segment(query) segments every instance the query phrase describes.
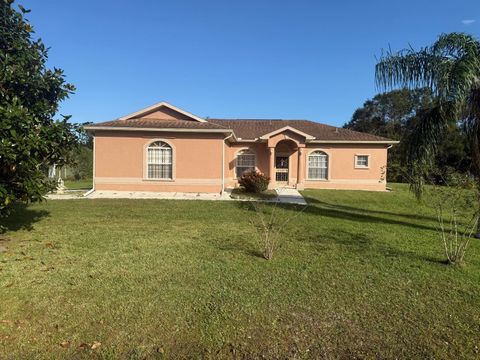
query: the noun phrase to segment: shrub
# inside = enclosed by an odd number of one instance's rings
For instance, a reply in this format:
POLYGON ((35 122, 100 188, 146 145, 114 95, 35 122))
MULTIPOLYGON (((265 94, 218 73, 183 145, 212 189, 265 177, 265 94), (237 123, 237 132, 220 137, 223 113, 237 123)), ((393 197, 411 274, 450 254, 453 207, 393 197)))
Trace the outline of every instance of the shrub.
POLYGON ((266 176, 262 173, 257 171, 250 171, 252 172, 247 172, 243 174, 239 181, 239 184, 244 187, 247 192, 260 193, 267 190, 269 182, 270 182, 270 178, 266 176))
POLYGON ((454 265, 458 265, 462 264, 470 241, 479 221, 479 211, 474 207, 479 194, 473 188, 472 181, 467 175, 452 174, 447 178, 441 178, 444 185, 432 185, 426 191, 428 198, 428 204, 434 207, 437 213, 438 229, 448 263, 454 265))
POLYGON ((282 237, 282 232, 284 231, 287 224, 301 214, 307 207, 299 208, 296 206, 288 211, 277 211, 278 202, 275 202, 273 206, 269 204, 265 204, 250 202, 251 207, 257 216, 250 218, 250 222, 254 227, 263 246, 263 257, 267 260, 271 260, 275 251, 278 247, 282 237))

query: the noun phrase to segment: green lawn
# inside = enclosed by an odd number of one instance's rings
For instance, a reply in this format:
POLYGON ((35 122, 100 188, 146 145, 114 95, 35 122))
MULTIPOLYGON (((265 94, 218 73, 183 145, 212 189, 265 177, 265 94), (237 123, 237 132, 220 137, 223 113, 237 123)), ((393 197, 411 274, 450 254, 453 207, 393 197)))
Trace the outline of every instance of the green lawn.
MULTIPOLYGON (((255 215, 242 202, 137 200, 73 200, 51 201, 21 209, 8 222, 8 240, 0 243, 8 251, 0 253, 0 358, 124 358, 131 359, 158 358, 305 358, 348 359, 354 358, 411 359, 478 359, 480 355, 480 241, 473 240, 464 267, 445 266, 441 245, 435 231, 433 213, 424 206, 417 204, 404 185, 394 185, 391 193, 339 191, 303 191, 311 205, 286 226, 281 247, 270 262, 261 258, 261 247, 248 220, 255 215), (102 344, 95 350, 85 349, 89 345, 97 341, 102 344)), ((278 209, 284 217, 295 213, 292 207, 278 209)))
POLYGON ((88 190, 92 188, 92 179, 83 179, 81 180, 66 180, 65 179, 64 184, 67 190, 88 190))

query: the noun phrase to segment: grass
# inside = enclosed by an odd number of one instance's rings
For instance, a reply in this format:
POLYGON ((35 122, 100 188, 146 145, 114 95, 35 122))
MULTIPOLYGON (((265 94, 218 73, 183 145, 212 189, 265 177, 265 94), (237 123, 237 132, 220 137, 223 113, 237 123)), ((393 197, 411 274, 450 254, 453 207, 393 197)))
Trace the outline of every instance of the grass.
POLYGON ((267 190, 261 193, 252 193, 246 192, 244 188, 234 188, 231 193, 231 197, 235 199, 257 200, 264 200, 273 199, 277 197, 277 192, 274 190, 267 190))
MULTIPOLYGON (((416 202, 403 185, 394 185, 391 193, 307 190, 303 192, 311 205, 286 226, 281 247, 270 262, 261 258, 261 247, 248 220, 255 215, 248 210, 247 203, 227 202, 148 200, 81 200, 53 201, 20 208, 7 222, 7 241, 0 242, 7 250, 0 254, 0 358, 96 358, 100 359, 189 358, 287 358, 475 359, 480 356, 480 241, 473 240, 463 268, 445 265, 440 241, 435 231, 434 215, 429 208, 416 202), (94 350, 89 348, 95 341, 102 344, 94 350)), ((278 208, 280 215, 287 217, 296 212, 293 207, 278 208)))
POLYGON ((83 179, 81 180, 66 180, 65 179, 64 184, 67 190, 90 190, 92 187, 92 179, 83 179))

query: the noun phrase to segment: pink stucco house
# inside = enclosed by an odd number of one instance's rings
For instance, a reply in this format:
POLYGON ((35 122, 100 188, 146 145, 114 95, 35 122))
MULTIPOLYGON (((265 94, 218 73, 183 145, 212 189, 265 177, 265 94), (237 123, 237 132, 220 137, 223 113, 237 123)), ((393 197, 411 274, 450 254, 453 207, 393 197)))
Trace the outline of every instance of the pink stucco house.
POLYGON ((171 192, 205 192, 220 193, 227 188, 237 186, 237 179, 243 172, 255 169, 271 177, 271 188, 284 187, 326 189, 349 189, 386 191, 386 169, 388 148, 396 142, 389 139, 305 120, 227 119, 201 118, 165 102, 161 102, 121 118, 88 126, 87 130, 94 134, 94 188, 98 190, 171 192))

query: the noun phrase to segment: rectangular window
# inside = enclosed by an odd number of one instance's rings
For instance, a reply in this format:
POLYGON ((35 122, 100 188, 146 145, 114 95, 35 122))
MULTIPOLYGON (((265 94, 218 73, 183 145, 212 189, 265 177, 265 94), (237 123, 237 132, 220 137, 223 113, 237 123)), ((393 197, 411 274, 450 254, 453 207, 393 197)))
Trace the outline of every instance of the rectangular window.
POLYGON ((255 155, 253 154, 239 154, 236 159, 236 174, 237 178, 240 178, 245 172, 254 171, 255 171, 255 155))
POLYGON ((308 179, 315 180, 327 180, 328 172, 328 160, 327 155, 323 154, 318 155, 314 153, 308 157, 308 179))
POLYGON ((368 168, 369 166, 369 156, 367 155, 357 155, 356 158, 356 167, 363 168, 368 168))
POLYGON ((147 173, 149 179, 172 179, 172 153, 171 148, 148 148, 148 157, 147 161, 148 167, 148 175, 147 173))

